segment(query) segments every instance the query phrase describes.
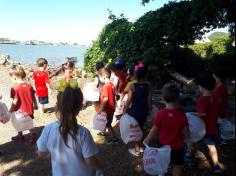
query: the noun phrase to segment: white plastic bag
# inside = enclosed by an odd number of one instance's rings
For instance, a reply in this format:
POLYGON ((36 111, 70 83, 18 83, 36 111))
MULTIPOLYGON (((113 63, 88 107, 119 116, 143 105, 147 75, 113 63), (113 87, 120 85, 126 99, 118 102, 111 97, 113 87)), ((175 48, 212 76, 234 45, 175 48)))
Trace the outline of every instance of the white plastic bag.
POLYGON ((98 89, 94 87, 96 86, 93 85, 93 83, 86 83, 83 90, 83 95, 85 100, 94 102, 99 101, 100 94, 99 93, 98 89))
POLYGON ((188 121, 190 133, 190 141, 193 142, 197 142, 199 141, 204 137, 206 133, 206 129, 204 121, 200 118, 190 113, 186 113, 186 116, 188 121))
POLYGON ((155 119, 156 115, 159 110, 158 109, 154 104, 152 107, 152 111, 151 112, 147 118, 148 123, 149 122, 150 122, 154 121, 152 120, 155 119))
POLYGON ((125 102, 118 100, 120 101, 117 101, 116 107, 114 115, 122 115, 124 110, 125 104, 125 102))
POLYGON ((93 129, 102 131, 105 130, 107 122, 107 116, 106 112, 103 112, 95 114, 95 116, 93 118, 93 129))
POLYGON ((127 144, 128 142, 141 141, 142 137, 143 137, 143 133, 138 123, 134 118, 127 114, 125 114, 121 117, 120 122, 120 129, 121 137, 124 143, 127 144))
POLYGON ((235 125, 234 125, 229 121, 225 119, 219 118, 217 123, 219 124, 220 137, 224 140, 234 140, 235 138, 235 125))
POLYGON ((145 172, 151 175, 155 175, 164 176, 165 173, 167 173, 167 170, 170 163, 170 157, 171 149, 169 145, 167 145, 160 148, 155 148, 147 146, 146 147, 144 151, 143 159, 143 163, 145 172))
POLYGON ((11 122, 13 126, 16 130, 18 132, 29 130, 33 128, 33 120, 27 113, 23 112, 22 113, 19 109, 18 111, 12 113, 11 116, 11 122))
POLYGON ((11 115, 7 108, 6 104, 2 102, 0 102, 0 121, 4 124, 6 124, 10 119, 10 115, 11 115))

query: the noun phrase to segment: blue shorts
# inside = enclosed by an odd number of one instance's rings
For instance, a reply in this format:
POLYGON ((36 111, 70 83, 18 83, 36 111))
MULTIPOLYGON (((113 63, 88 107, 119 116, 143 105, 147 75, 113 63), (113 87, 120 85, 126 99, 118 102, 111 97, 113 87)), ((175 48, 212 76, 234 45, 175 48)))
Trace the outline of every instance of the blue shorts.
POLYGON ((38 97, 38 100, 40 104, 45 105, 43 104, 48 104, 49 103, 48 98, 48 96, 44 97, 38 97))
POLYGON ((217 140, 217 135, 205 135, 205 136, 202 140, 203 143, 207 145, 215 145, 216 144, 218 139, 217 140))

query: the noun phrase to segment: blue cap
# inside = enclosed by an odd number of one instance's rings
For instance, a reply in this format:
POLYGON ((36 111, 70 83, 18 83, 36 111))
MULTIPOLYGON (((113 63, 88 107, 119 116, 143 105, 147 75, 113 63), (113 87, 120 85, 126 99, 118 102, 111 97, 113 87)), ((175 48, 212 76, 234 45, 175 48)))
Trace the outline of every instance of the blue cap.
POLYGON ((114 63, 117 65, 125 65, 125 59, 124 58, 120 58, 114 63))

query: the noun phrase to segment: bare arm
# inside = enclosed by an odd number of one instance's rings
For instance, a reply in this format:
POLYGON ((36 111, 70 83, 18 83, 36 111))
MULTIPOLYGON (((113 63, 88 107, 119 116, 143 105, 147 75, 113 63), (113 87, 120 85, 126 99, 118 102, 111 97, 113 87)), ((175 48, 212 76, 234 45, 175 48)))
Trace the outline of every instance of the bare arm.
POLYGON ((158 135, 158 127, 154 126, 153 126, 148 135, 144 140, 143 143, 147 144, 148 146, 150 142, 150 141, 158 135))
POLYGON ((193 112, 191 114, 199 117, 203 117, 206 116, 206 113, 193 112))
POLYGON ((45 152, 37 151, 38 156, 44 158, 48 156, 49 154, 49 152, 45 152))
POLYGON ((184 127, 182 130, 182 135, 184 139, 184 140, 188 140, 190 138, 190 134, 189 129, 188 127, 184 127))
POLYGON ((103 170, 103 167, 102 166, 96 158, 97 157, 91 156, 93 157, 85 158, 85 163, 89 166, 90 166, 95 169, 101 171, 103 170))
POLYGON ((33 106, 36 111, 38 108, 37 100, 36 99, 35 95, 33 95, 33 106))
POLYGON ((52 94, 51 89, 49 83, 46 83, 46 86, 48 90, 49 95, 51 95, 52 94))
POLYGON ((18 100, 19 99, 13 99, 11 106, 9 111, 12 112, 14 111, 16 104, 17 106, 18 100))
POLYGON ((128 99, 125 105, 125 109, 124 112, 127 113, 129 109, 132 99, 133 92, 132 89, 133 89, 132 86, 131 86, 128 92, 128 99))
POLYGON ((108 97, 104 97, 103 102, 101 106, 99 111, 97 112, 99 113, 103 111, 104 111, 104 110, 107 105, 108 101, 108 97))

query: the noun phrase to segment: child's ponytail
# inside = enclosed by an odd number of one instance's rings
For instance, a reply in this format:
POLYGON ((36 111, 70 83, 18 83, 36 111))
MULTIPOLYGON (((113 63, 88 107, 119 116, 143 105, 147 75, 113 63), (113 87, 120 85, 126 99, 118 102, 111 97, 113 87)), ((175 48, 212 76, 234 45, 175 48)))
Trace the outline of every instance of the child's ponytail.
POLYGON ((59 95, 61 96, 58 96, 57 105, 57 111, 59 116, 60 124, 59 128, 60 134, 61 134, 66 145, 68 146, 67 139, 68 141, 68 135, 71 135, 74 140, 76 141, 76 136, 78 129, 79 126, 78 126, 76 117, 78 114, 82 106, 83 99, 83 95, 80 89, 78 88, 75 89, 70 87, 68 87, 64 90, 65 91, 59 95))

